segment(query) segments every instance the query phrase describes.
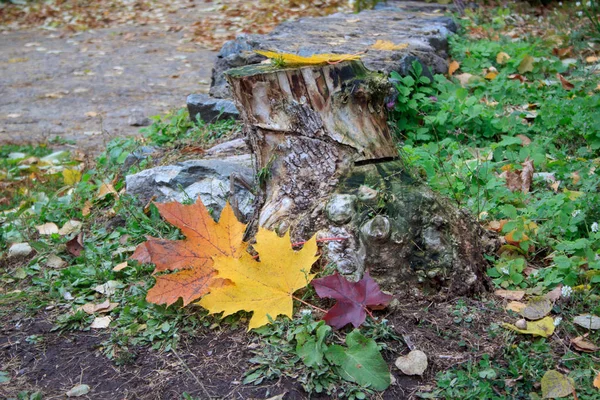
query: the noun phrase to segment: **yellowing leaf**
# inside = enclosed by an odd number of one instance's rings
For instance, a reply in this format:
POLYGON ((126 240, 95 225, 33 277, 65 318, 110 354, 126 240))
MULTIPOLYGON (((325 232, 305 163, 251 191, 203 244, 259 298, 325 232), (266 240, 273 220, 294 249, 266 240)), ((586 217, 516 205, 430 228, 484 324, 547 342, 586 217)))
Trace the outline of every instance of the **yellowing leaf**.
POLYGON ((397 45, 390 41, 384 40, 377 40, 376 43, 371 46, 372 49, 389 51, 400 50, 407 48, 410 45, 406 44, 399 44, 397 45))
POLYGON ((249 329, 257 328, 269 323, 268 315, 275 320, 279 314, 292 317, 293 300, 292 296, 295 291, 306 286, 315 276, 309 273, 312 265, 318 258, 316 241, 314 237, 305 243, 303 249, 299 251, 294 251, 291 246, 289 232, 281 238, 274 232, 259 228, 256 238, 257 243, 253 247, 259 253, 260 261, 255 260, 251 255, 245 252, 239 258, 227 257, 216 257, 214 267, 218 272, 218 277, 229 280, 234 284, 215 289, 211 288, 210 293, 202 298, 198 304, 207 309, 211 314, 222 312, 225 317, 241 310, 253 311, 253 315, 249 323, 249 329))
POLYGON ((498 74, 499 73, 495 72, 491 71, 493 72, 488 72, 484 77, 485 79, 492 80, 496 78, 498 74))
POLYGON ((526 304, 518 301, 511 301, 506 305, 505 309, 519 313, 527 306, 526 304))
POLYGON ((82 216, 86 216, 90 214, 91 213, 92 203, 88 200, 86 200, 82 209, 82 216))
POLYGON ((118 197, 118 194, 112 185, 108 183, 103 183, 99 188, 97 193, 96 198, 101 199, 110 194, 111 194, 118 197))
POLYGON ((496 60, 498 64, 504 64, 511 58, 507 53, 503 52, 499 52, 496 57, 496 60))
POLYGON ((568 396, 573 393, 574 385, 574 381, 555 370, 549 370, 544 375, 541 381, 542 398, 549 399, 560 398, 568 396))
POLYGON ((519 74, 524 74, 524 73, 533 71, 535 59, 527 54, 523 59, 519 65, 517 69, 518 69, 519 74))
POLYGON ((527 321, 525 329, 519 329, 514 325, 506 323, 501 324, 503 327, 523 334, 530 334, 536 336, 548 337, 553 334, 555 328, 553 319, 550 317, 546 317, 537 321, 527 321))
POLYGON ((309 57, 305 57, 290 53, 280 53, 272 51, 255 50, 256 53, 264 56, 272 60, 283 63, 285 65, 295 66, 304 65, 315 65, 331 63, 335 63, 352 60, 358 60, 361 56, 358 54, 315 54, 309 57))
POLYGON ((175 202, 156 204, 161 215, 171 224, 181 229, 186 238, 182 240, 175 241, 159 239, 151 239, 141 244, 139 248, 147 250, 150 261, 156 265, 155 272, 179 270, 174 273, 156 276, 156 284, 147 293, 147 301, 157 304, 174 304, 181 296, 184 306, 206 294, 211 287, 221 286, 226 283, 221 279, 216 278, 216 273, 213 267, 213 257, 219 256, 236 258, 241 256, 247 246, 242 240, 245 230, 245 225, 237 221, 230 205, 226 205, 222 212, 218 223, 214 221, 200 200, 193 205, 185 205, 175 202))
POLYGON ((80 181, 81 177, 81 173, 79 170, 73 169, 64 169, 62 172, 64 183, 67 185, 74 185, 80 181))
POLYGON ((565 193, 570 200, 573 201, 583 195, 583 192, 579 191, 572 191, 567 189, 563 189, 563 193, 565 193))
POLYGON ((588 63, 593 63, 598 61, 600 59, 596 56, 590 56, 586 57, 585 61, 588 63))
POLYGON ((593 382, 593 386, 599 389, 600 389, 600 373, 599 371, 593 382))
POLYGON ((126 268, 128 265, 127 261, 120 263, 116 265, 116 266, 112 268, 113 271, 117 272, 122 270, 126 268))
POLYGON ((460 64, 456 61, 455 60, 451 62, 450 63, 448 69, 448 75, 451 76, 452 76, 454 72, 458 70, 460 68, 460 64))

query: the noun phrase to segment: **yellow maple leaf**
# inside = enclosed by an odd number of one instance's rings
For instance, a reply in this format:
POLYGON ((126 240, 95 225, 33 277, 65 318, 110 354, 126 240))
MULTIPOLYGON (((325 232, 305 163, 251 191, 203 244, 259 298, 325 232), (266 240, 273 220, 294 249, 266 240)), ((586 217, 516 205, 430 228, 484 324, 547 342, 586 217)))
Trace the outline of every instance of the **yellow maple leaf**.
POLYGON ((400 50, 407 48, 409 45, 405 43, 399 44, 397 44, 397 45, 390 41, 384 40, 377 40, 371 47, 372 49, 379 50, 389 51, 400 50))
POLYGON ((314 237, 305 243, 303 249, 299 251, 294 251, 291 246, 289 232, 281 238, 274 232, 259 228, 256 238, 257 243, 253 247, 259 253, 260 261, 255 260, 251 255, 245 252, 239 258, 227 257, 214 257, 214 267, 218 272, 218 277, 229 280, 234 284, 217 288, 210 288, 210 292, 197 303, 213 314, 223 312, 223 316, 230 315, 241 310, 252 311, 253 315, 249 323, 248 329, 254 329, 269 323, 268 315, 274 320, 279 315, 285 315, 292 318, 293 304, 292 296, 295 291, 306 286, 313 278, 315 274, 310 274, 310 269, 313 263, 318 259, 316 239, 314 237))
POLYGON ((358 60, 362 56, 359 54, 332 54, 328 53, 322 54, 316 54, 306 57, 290 53, 281 53, 272 51, 254 50, 257 53, 286 66, 315 65, 331 63, 335 63, 352 60, 358 60))
POLYGON ((79 170, 73 169, 64 169, 62 172, 64 183, 69 186, 74 185, 80 181, 81 177, 81 173, 79 170))

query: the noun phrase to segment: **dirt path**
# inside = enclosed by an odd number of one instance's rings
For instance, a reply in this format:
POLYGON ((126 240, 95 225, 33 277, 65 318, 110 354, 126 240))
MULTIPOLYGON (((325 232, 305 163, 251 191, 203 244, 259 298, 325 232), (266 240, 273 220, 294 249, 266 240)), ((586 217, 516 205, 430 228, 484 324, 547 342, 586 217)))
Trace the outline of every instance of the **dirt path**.
POLYGON ((207 12, 209 3, 199 3, 204 6, 192 8, 181 6, 156 23, 145 25, 122 25, 79 33, 69 33, 59 30, 30 29, 0 32, 0 144, 44 141, 57 137, 74 142, 75 147, 89 151, 97 151, 104 142, 115 136, 136 135, 140 128, 131 125, 133 120, 165 113, 172 109, 184 106, 187 94, 207 91, 210 83, 210 74, 215 53, 199 44, 191 42, 182 28, 207 12))

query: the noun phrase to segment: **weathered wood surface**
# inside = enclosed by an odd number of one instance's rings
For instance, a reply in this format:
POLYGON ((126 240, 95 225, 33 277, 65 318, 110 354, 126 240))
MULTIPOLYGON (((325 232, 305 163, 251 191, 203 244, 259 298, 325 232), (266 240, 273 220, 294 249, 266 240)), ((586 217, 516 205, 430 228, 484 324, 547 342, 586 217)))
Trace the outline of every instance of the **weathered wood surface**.
POLYGON ((266 65, 239 68, 227 72, 233 95, 245 125, 246 137, 256 158, 257 168, 263 178, 257 203, 258 225, 283 232, 292 227, 292 234, 301 236, 317 229, 314 213, 334 190, 340 176, 356 163, 395 158, 397 153, 386 122, 384 106, 384 98, 389 87, 385 78, 368 72, 360 61, 347 61, 335 65, 309 66, 298 68, 278 68, 266 65))

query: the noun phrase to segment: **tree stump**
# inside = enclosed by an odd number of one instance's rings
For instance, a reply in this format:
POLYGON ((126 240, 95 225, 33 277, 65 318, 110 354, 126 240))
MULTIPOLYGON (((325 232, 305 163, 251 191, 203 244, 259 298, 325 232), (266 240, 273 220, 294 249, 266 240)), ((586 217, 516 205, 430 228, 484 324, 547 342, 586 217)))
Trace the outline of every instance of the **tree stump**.
POLYGON ((386 76, 368 71, 360 61, 346 61, 337 64, 288 68, 280 68, 270 65, 252 65, 227 71, 226 75, 244 124, 245 135, 255 159, 258 184, 253 224, 283 233, 290 229, 293 242, 304 240, 316 233, 322 237, 336 237, 344 240, 326 242, 327 256, 340 272, 357 279, 368 269, 385 289, 412 296, 433 294, 444 297, 480 291, 486 286, 485 267, 477 224, 410 176, 401 163, 387 124, 384 100, 390 91, 386 76))

